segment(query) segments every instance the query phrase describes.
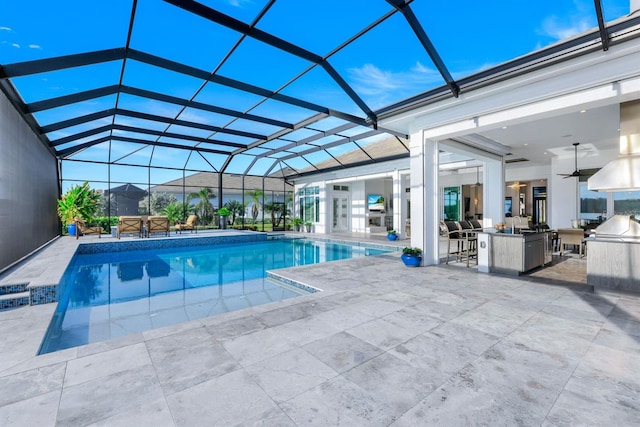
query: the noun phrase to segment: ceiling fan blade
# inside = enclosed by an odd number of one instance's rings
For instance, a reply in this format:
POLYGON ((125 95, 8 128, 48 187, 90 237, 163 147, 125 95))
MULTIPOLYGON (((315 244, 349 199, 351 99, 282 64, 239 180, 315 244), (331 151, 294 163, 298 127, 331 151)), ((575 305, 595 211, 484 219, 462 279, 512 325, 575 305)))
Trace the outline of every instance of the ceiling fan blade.
POLYGON ((564 177, 564 179, 571 177, 579 177, 583 176, 580 172, 577 165, 577 148, 579 144, 580 143, 575 143, 573 144, 574 148, 574 156, 575 170, 570 174, 556 174, 564 177))

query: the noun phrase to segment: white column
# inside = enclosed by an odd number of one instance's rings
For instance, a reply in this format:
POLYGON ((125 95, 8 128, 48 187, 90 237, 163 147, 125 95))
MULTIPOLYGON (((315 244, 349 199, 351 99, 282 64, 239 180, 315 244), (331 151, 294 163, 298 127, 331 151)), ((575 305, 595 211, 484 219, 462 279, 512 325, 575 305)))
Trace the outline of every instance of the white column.
POLYGON ((483 179, 483 227, 488 228, 499 222, 504 221, 504 190, 505 184, 504 165, 502 160, 496 160, 484 158, 483 179))
POLYGON ((420 247, 423 251, 423 265, 434 265, 439 263, 439 228, 438 211, 439 207, 438 188, 438 141, 424 141, 422 132, 411 133, 411 155, 410 159, 411 175, 411 246, 420 247))
POLYGON ((400 174, 398 170, 394 170, 392 174, 392 186, 393 220, 393 229, 398 233, 398 237, 405 237, 402 234, 403 227, 402 226, 402 214, 403 210, 402 201, 402 184, 400 174))

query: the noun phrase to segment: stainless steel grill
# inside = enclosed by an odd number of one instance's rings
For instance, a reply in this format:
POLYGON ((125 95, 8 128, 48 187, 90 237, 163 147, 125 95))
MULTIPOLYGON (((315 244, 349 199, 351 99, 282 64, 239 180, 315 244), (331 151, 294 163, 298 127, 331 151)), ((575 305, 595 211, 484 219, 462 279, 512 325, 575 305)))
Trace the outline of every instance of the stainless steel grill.
POLYGON ((599 240, 635 241, 640 240, 640 223, 633 216, 627 215, 615 215, 595 229, 595 238, 599 240))

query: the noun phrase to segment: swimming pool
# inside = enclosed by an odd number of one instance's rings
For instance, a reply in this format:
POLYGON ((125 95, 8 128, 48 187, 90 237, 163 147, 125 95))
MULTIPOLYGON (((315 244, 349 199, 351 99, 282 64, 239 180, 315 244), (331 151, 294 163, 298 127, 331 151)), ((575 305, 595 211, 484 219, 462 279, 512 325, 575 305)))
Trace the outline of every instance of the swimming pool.
POLYGON ((95 250, 104 246, 86 247, 83 253, 76 253, 64 274, 59 287, 59 302, 38 354, 49 353, 63 349, 123 336, 169 325, 295 297, 309 292, 309 290, 274 282, 266 278, 266 271, 283 268, 385 253, 395 248, 372 247, 303 239, 276 239, 241 243, 230 243, 205 246, 188 246, 170 247, 103 252, 95 250))

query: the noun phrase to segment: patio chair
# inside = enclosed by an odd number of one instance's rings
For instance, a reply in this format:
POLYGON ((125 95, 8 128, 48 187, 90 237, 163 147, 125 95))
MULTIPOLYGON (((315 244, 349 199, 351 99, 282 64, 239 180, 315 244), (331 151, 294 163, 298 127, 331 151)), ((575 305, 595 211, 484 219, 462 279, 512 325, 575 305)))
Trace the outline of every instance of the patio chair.
POLYGON ((469 222, 472 226, 474 230, 482 230, 483 228, 483 227, 480 221, 476 219, 473 219, 469 220, 469 222))
POLYGON ((84 235, 89 234, 98 234, 98 237, 101 238, 101 234, 105 231, 101 226, 87 226, 87 225, 82 218, 77 217, 75 218, 76 230, 76 239, 78 239, 80 234, 84 235))
POLYGON ((558 229, 558 236, 560 243, 560 256, 562 256, 566 245, 577 245, 579 248, 579 254, 581 258, 583 255, 583 248, 585 236, 584 230, 580 228, 573 228, 569 229, 558 229))
POLYGON ((146 233, 147 237, 150 237, 151 233, 163 232, 168 237, 170 232, 169 224, 169 220, 168 216, 150 216, 147 218, 146 229, 146 233))
POLYGON ((138 234, 138 237, 142 237, 143 227, 142 218, 138 216, 120 216, 118 221, 117 230, 117 238, 120 239, 121 234, 134 233, 138 234))
POLYGON ((185 223, 179 223, 175 224, 175 227, 176 233, 180 232, 180 235, 183 230, 189 230, 193 233, 194 229, 197 235, 197 216, 195 215, 190 215, 185 223))

